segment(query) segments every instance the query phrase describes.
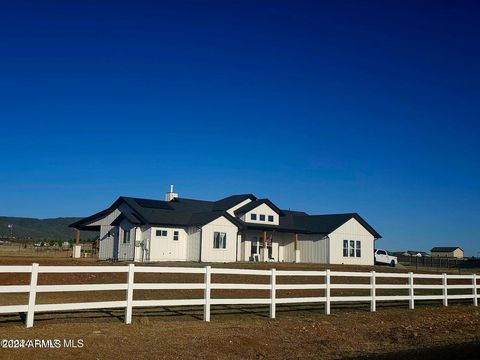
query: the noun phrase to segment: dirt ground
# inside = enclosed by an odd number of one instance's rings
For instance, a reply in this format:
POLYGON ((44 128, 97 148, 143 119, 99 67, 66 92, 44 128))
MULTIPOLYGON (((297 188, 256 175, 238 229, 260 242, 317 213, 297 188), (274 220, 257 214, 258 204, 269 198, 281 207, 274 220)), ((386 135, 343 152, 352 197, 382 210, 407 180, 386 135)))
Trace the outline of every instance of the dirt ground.
POLYGON ((214 311, 212 321, 208 324, 189 315, 180 316, 172 309, 172 316, 151 313, 147 316, 135 316, 133 325, 124 325, 120 319, 110 316, 80 317, 38 321, 33 328, 27 329, 21 324, 0 326, 0 339, 39 339, 82 340, 84 346, 80 348, 28 349, 0 349, 0 357, 7 359, 109 359, 114 357, 118 359, 183 359, 187 358, 208 359, 333 359, 382 356, 394 358, 416 358, 411 354, 426 352, 420 357, 424 360, 436 349, 441 349, 446 358, 449 346, 456 345, 453 355, 457 355, 473 346, 473 354, 478 354, 480 339, 480 311, 472 306, 455 305, 447 308, 425 307, 411 311, 404 309, 383 309, 375 313, 364 311, 343 311, 327 316, 314 307, 297 311, 280 310, 278 319, 273 320, 266 318, 266 313, 223 316, 214 311), (393 357, 401 351, 407 351, 398 357, 393 357))
MULTIPOLYGON (((412 312, 405 303, 378 304, 376 313, 370 313, 368 304, 332 304, 332 315, 326 317, 322 304, 277 305, 277 320, 269 319, 267 306, 212 306, 212 322, 202 322, 202 307, 179 307, 134 309, 132 326, 123 324, 124 316, 123 310, 105 310, 47 313, 36 314, 34 327, 26 329, 21 314, 0 315, 0 339, 47 340, 81 340, 83 347, 42 349, 38 348, 0 349, 0 359, 45 359, 50 358, 75 359, 179 359, 188 358, 211 359, 331 359, 352 358, 394 359, 401 358, 411 359, 448 358, 476 359, 480 349, 480 310, 467 302, 456 302, 444 309, 439 301, 418 304, 412 312)), ((125 282, 125 274, 41 274, 39 284, 125 282)), ((124 292, 115 292, 96 292, 94 298, 89 293, 55 293, 39 294, 38 303, 124 299, 124 292)), ((0 258, 0 265, 30 264, 35 261, 45 265, 112 265, 107 263, 97 263, 91 260, 20 258, 0 258)), ((174 293, 163 291, 136 291, 135 298, 176 298, 201 297, 201 293, 192 289, 174 293)), ((142 282, 201 281, 199 275, 144 274, 144 278, 135 279, 142 282)), ((298 269, 323 269, 324 265, 286 264, 236 264, 235 267, 298 269)), ((0 274, 0 285, 28 283, 28 276, 0 274)), ((26 303, 26 296, 15 294, 2 294, 0 304, 26 303)), ((247 276, 238 277, 216 275, 217 282, 242 282, 253 281, 247 276)), ((287 291, 280 296, 315 296, 310 290, 292 293, 287 291)), ((215 295, 223 297, 239 297, 239 292, 222 290, 215 295)), ((374 267, 357 267, 348 270, 367 271, 374 267)), ((383 267, 375 267, 376 271, 400 271, 383 267)), ((243 291, 240 297, 260 295, 243 291)), ((256 283, 269 280, 254 277, 256 283)), ((313 278, 301 281, 313 282, 313 278)), ((215 266, 233 266, 228 264, 215 266)))

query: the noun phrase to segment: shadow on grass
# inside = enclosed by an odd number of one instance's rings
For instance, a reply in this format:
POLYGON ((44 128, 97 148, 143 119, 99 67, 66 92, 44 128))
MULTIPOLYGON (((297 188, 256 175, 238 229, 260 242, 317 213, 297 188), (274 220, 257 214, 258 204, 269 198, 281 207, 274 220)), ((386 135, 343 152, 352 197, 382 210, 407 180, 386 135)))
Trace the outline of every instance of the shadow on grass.
POLYGON ((345 358, 345 360, 364 360, 368 359, 373 360, 394 360, 398 359, 419 360, 439 360, 446 359, 451 360, 455 359, 470 360, 476 360, 480 358, 480 342, 475 342, 473 343, 467 343, 443 346, 427 348, 409 350, 383 354, 373 354, 357 357, 353 357, 345 358))
MULTIPOLYGON (((58 323, 81 322, 124 322, 124 309, 99 309, 97 310, 86 310, 59 312, 44 312, 35 314, 35 323, 58 323)), ((133 322, 141 318, 149 318, 153 320, 193 320, 197 321, 203 319, 203 306, 166 306, 168 307, 133 308, 133 322)), ((211 310, 212 319, 225 320, 239 318, 269 318, 269 305, 212 305, 211 310)), ((325 307, 323 303, 307 303, 303 304, 277 304, 276 318, 288 315, 310 317, 323 316, 325 312, 325 307)), ((366 302, 360 303, 331 303, 331 314, 346 312, 370 312, 370 304, 366 302)), ((4 315, 0 317, 0 327, 10 324, 18 325, 25 322, 25 313, 4 315)), ((404 302, 385 302, 377 304, 377 311, 388 309, 408 309, 408 305, 404 302)), ((443 307, 440 301, 425 301, 414 305, 418 308, 429 307, 443 307)))

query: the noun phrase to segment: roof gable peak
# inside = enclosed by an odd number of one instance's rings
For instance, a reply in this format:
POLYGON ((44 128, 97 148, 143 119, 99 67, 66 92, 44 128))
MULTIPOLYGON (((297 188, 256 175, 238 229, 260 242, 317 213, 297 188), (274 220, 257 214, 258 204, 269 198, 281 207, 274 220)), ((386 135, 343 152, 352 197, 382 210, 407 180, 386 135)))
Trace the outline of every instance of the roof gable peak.
POLYGON ((254 209, 263 204, 265 204, 268 206, 279 215, 283 215, 282 210, 281 210, 272 202, 269 199, 265 198, 263 199, 257 199, 246 204, 235 211, 235 215, 239 216, 240 215, 247 213, 249 211, 254 209))

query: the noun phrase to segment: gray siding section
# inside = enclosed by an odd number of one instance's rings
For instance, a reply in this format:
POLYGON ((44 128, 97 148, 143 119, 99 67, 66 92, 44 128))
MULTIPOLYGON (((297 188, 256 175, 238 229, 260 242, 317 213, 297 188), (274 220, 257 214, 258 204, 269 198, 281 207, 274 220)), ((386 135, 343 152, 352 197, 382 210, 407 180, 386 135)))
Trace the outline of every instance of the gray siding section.
POLYGON ((120 213, 116 208, 108 215, 102 219, 95 222, 96 225, 100 225, 100 238, 99 251, 98 258, 102 260, 117 258, 118 252, 117 244, 115 244, 116 236, 114 235, 115 231, 111 231, 115 228, 110 225, 118 216, 120 213))
POLYGON ((100 230, 100 238, 98 259, 105 260, 113 258, 114 237, 112 236, 107 236, 108 232, 114 227, 107 225, 101 225, 100 230))
POLYGON ((295 260, 295 248, 294 241, 291 239, 287 239, 282 243, 283 245, 284 262, 294 262, 295 260))
POLYGON ((278 233, 273 236, 273 238, 274 242, 278 242, 279 246, 283 249, 278 251, 283 253, 283 259, 278 258, 280 261, 289 262, 294 262, 295 260, 294 236, 294 234, 286 233, 285 233, 278 233))
POLYGON ((323 237, 320 235, 299 235, 299 240, 298 244, 300 252, 300 261, 306 263, 328 263, 328 238, 323 237))
POLYGON ((201 236, 201 230, 194 227, 188 227, 187 230, 186 254, 186 261, 200 261, 201 236))
MULTIPOLYGON (((116 209, 103 218, 91 223, 90 225, 100 225, 100 241, 98 258, 101 260, 115 259, 124 260, 132 260, 134 257, 134 247, 135 237, 133 225, 122 222, 123 228, 115 227, 110 225, 120 214, 120 210, 116 209), (123 244, 122 240, 123 238, 123 230, 131 229, 131 239, 130 244, 123 244)), ((131 213, 132 211, 128 205, 123 204, 119 207, 122 211, 131 213)))

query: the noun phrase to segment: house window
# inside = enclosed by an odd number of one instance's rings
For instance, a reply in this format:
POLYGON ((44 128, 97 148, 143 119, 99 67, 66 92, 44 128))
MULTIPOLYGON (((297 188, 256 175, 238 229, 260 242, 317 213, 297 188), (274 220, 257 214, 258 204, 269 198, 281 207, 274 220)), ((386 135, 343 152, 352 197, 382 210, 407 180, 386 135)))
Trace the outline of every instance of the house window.
POLYGON ((259 217, 260 221, 265 221, 265 215, 260 215, 259 217))
POLYGON ((275 221, 274 220, 274 216, 273 215, 269 215, 268 217, 268 221, 271 222, 275 221))
POLYGON ((217 249, 225 249, 226 247, 226 233, 222 232, 214 232, 214 248, 217 249))
POLYGON ((361 241, 349 240, 343 240, 343 256, 346 257, 361 257, 361 241))
POLYGON ((179 231, 174 231, 173 240, 178 241, 179 239, 179 231))
POLYGON ((156 230, 156 236, 159 237, 167 237, 168 233, 167 230, 156 230))
POLYGON ((130 230, 124 230, 123 233, 123 243, 126 244, 130 243, 130 230))
POLYGON ((251 217, 251 220, 257 220, 257 214, 252 213, 250 217, 251 217))

